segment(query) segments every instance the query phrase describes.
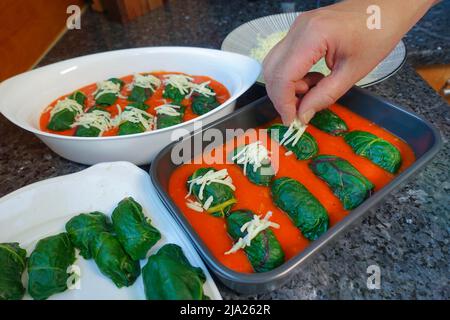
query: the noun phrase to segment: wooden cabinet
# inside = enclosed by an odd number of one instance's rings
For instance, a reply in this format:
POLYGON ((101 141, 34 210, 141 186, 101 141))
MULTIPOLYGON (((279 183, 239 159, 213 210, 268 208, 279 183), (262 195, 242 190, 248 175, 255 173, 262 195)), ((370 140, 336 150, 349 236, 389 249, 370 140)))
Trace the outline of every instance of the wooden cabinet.
POLYGON ((1 23, 0 32, 0 81, 29 69, 39 60, 66 29, 66 21, 69 16, 66 12, 69 5, 74 5, 83 6, 84 0, 0 0, 0 19, 1 23))

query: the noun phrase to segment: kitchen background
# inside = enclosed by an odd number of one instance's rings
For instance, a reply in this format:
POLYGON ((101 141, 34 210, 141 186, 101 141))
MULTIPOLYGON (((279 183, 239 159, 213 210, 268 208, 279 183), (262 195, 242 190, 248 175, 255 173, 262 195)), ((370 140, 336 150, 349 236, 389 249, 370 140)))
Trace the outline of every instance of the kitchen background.
MULTIPOLYGON (((395 192, 376 210, 320 253, 285 286, 271 293, 249 298, 302 299, 335 298, 369 299, 386 298, 438 298, 450 298, 449 238, 450 202, 449 156, 450 108, 440 93, 450 75, 450 1, 445 0, 434 7, 404 38, 408 52, 408 61, 396 75, 368 89, 417 113, 434 124, 443 134, 444 147, 437 157, 417 176, 395 192), (369 290, 366 285, 367 267, 374 264, 381 268, 381 290, 369 290)), ((239 25, 255 18, 285 11, 303 11, 336 2, 309 0, 298 1, 248 0, 113 0, 93 1, 73 0, 2 0, 0 4, 0 81, 36 66, 41 66, 74 57, 104 51, 135 47, 171 45, 219 48, 226 35, 239 25), (81 29, 67 30, 66 21, 70 15, 66 11, 71 4, 82 7, 81 29)), ((16 127, 0 115, 0 197, 33 182, 78 171, 86 167, 65 160, 52 153, 46 146, 31 134, 16 127)), ((240 298, 224 287, 220 286, 224 298, 240 298)))

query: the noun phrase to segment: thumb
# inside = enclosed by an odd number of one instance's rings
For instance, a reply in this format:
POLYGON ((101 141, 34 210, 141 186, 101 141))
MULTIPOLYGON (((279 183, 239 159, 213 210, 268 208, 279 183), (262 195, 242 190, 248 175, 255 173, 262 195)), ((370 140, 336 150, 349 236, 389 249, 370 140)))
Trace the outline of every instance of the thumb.
POLYGON ((349 76, 348 68, 343 67, 336 70, 326 77, 322 79, 312 88, 306 93, 300 103, 297 114, 299 119, 305 124, 309 123, 315 113, 330 106, 330 105, 334 103, 344 94, 350 89, 357 80, 354 81, 352 76, 349 76))

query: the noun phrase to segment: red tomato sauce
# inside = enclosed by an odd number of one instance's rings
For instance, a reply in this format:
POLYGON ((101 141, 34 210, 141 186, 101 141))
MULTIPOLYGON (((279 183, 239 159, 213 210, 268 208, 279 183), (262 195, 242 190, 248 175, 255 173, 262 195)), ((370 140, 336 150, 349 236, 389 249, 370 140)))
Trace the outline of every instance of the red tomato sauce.
MULTIPOLYGON (((288 215, 276 207, 271 198, 269 187, 258 186, 250 182, 244 174, 241 168, 233 164, 206 164, 216 153, 203 154, 203 164, 186 164, 177 168, 172 175, 169 182, 169 195, 184 214, 214 256, 227 267, 238 272, 250 273, 254 272, 243 250, 229 255, 223 254, 232 247, 233 242, 226 230, 226 224, 224 218, 217 218, 205 213, 200 213, 191 209, 187 206, 185 197, 188 191, 186 185, 188 178, 197 168, 209 166, 218 169, 226 168, 236 188, 235 195, 237 202, 231 210, 248 209, 259 215, 265 215, 269 210, 274 214, 270 220, 280 225, 279 229, 272 228, 284 251, 287 260, 303 251, 310 243, 293 224, 288 215)), ((286 149, 268 138, 266 144, 259 136, 266 133, 258 131, 258 137, 269 150, 273 143, 279 150, 279 166, 276 178, 287 176, 300 181, 322 204, 327 210, 330 220, 330 227, 342 220, 348 213, 326 183, 315 176, 308 166, 311 160, 297 160, 294 155, 285 156, 286 149)), ((379 190, 391 181, 395 176, 374 164, 369 160, 355 154, 342 137, 335 137, 321 131, 311 125, 306 129, 316 139, 319 146, 319 154, 327 154, 339 156, 347 160, 375 185, 375 191, 379 190)), ((416 159, 412 149, 403 141, 391 133, 342 106, 335 104, 329 108, 346 122, 350 130, 363 130, 374 134, 388 141, 398 148, 402 156, 402 165, 399 172, 405 171, 416 159)), ((243 137, 239 137, 222 146, 222 154, 226 155, 237 145, 244 143, 255 142, 243 137)), ((278 118, 275 122, 281 122, 278 118)))
MULTIPOLYGON (((202 83, 210 80, 209 88, 210 86, 216 94, 216 98, 219 104, 222 104, 230 98, 230 94, 226 87, 219 82, 207 76, 194 76, 188 75, 194 79, 193 83, 202 83)), ((50 121, 50 114, 52 109, 59 100, 63 100, 71 94, 67 94, 58 98, 47 107, 41 115, 40 120, 40 129, 43 131, 60 135, 71 136, 75 135, 76 128, 64 131, 54 131, 46 128, 50 121)), ((145 102, 149 107, 146 111, 152 115, 156 115, 155 108, 166 103, 170 103, 172 99, 163 98, 164 85, 161 85, 145 102)), ((86 111, 95 106, 94 92, 98 89, 96 84, 91 84, 77 90, 85 94, 87 98, 85 111, 86 111)), ((116 102, 111 106, 102 108, 109 112, 113 118, 118 114, 117 104, 119 105, 122 111, 123 111, 130 102, 126 99, 118 98, 116 102)), ((192 103, 192 99, 183 99, 182 104, 186 107, 183 121, 188 121, 199 116, 193 112, 191 107, 192 103)), ((133 82, 133 75, 130 75, 119 78, 125 83, 120 94, 123 96, 127 97, 130 93, 127 88, 129 84, 133 82)), ((148 73, 163 80, 164 75, 171 74, 183 74, 179 72, 167 72, 160 71, 148 73)), ((114 128, 103 133, 102 136, 113 136, 118 134, 118 128, 114 128)))

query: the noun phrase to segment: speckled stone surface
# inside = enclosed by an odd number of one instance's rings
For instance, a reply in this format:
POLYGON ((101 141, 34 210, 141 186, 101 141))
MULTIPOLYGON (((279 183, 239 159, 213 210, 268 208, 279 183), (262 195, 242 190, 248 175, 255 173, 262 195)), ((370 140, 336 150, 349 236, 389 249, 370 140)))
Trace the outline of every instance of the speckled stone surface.
MULTIPOLYGON (((275 291, 258 296, 239 296, 218 284, 225 299, 402 299, 409 298, 432 299, 450 299, 450 262, 448 249, 450 237, 450 193, 449 164, 450 108, 415 72, 411 64, 425 64, 450 63, 450 18, 450 1, 443 1, 429 12, 405 38, 410 60, 395 76, 369 89, 395 102, 431 121, 442 133, 444 146, 440 153, 423 171, 402 187, 389 196, 375 211, 371 212, 360 222, 356 223, 307 263, 289 283, 275 291), (373 263, 381 268, 381 290, 368 290, 366 268, 373 263)), ((261 0, 257 1, 235 0, 222 1, 214 0, 170 0, 168 6, 157 10, 125 26, 106 20, 103 16, 89 11, 82 17, 82 29, 78 31, 69 31, 42 61, 42 65, 82 55, 109 50, 143 46, 166 45, 185 45, 218 48, 227 33, 242 23, 257 17, 282 12, 282 1, 261 0)), ((18 128, 0 116, 0 196, 37 181, 78 171, 86 167, 63 159, 53 153, 34 136, 18 128)), ((335 1, 296 1, 296 10, 306 10, 335 1)))

